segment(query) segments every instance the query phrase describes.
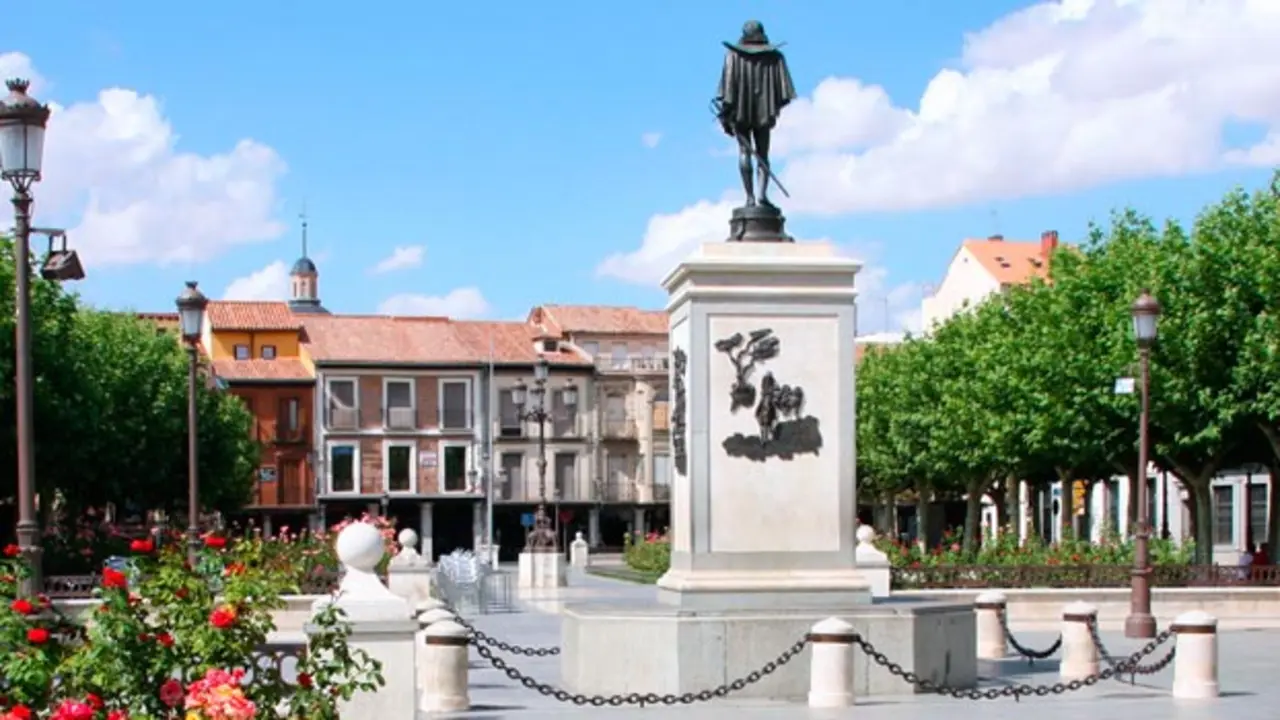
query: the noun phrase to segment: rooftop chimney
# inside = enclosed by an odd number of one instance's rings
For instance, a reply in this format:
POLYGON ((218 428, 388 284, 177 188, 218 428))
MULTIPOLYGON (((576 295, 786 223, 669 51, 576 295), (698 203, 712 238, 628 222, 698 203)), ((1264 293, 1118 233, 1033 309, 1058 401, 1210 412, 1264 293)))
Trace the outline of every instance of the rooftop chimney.
POLYGON ((1054 230, 1048 230, 1041 233, 1040 249, 1042 257, 1047 260, 1059 245, 1058 231, 1054 230))
POLYGON ((988 240, 993 241, 1003 241, 1004 237, 1002 234, 993 234, 988 237, 988 240))

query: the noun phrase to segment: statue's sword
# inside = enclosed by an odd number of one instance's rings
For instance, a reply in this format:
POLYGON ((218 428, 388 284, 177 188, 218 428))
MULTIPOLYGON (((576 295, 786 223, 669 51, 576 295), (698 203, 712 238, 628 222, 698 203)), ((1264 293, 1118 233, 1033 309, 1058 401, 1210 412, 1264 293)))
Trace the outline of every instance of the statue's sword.
MULTIPOLYGON (((760 167, 764 169, 768 177, 785 197, 790 198, 789 193, 783 184, 772 170, 768 161, 763 158, 746 138, 738 136, 739 145, 753 156, 760 167)), ((710 102, 710 110, 717 119, 721 118, 723 111, 722 104, 719 98, 713 98, 710 102)))

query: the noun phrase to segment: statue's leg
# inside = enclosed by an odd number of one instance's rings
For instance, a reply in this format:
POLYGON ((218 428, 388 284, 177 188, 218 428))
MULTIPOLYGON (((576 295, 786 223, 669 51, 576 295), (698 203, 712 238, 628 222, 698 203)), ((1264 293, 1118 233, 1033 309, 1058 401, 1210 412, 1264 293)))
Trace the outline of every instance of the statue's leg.
POLYGON ((740 172, 746 197, 746 206, 750 207, 756 204, 752 175, 752 163, 751 140, 748 133, 740 131, 736 133, 736 138, 739 145, 739 160, 740 172))
POLYGON ((757 172, 759 177, 760 199, 761 204, 772 207, 772 203, 768 200, 767 193, 769 181, 769 171, 770 129, 755 129, 753 133, 754 146, 759 158, 757 162, 757 172))

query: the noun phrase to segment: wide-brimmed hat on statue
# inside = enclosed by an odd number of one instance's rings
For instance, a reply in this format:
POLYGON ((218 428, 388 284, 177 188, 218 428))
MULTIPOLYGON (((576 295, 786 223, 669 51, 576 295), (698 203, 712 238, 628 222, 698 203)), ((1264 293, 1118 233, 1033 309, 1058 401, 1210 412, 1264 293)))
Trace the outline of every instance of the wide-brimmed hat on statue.
POLYGON ((723 42, 725 46, 734 50, 745 53, 758 53, 773 52, 779 50, 786 43, 770 44, 763 25, 758 21, 752 20, 744 24, 741 37, 737 43, 723 42))

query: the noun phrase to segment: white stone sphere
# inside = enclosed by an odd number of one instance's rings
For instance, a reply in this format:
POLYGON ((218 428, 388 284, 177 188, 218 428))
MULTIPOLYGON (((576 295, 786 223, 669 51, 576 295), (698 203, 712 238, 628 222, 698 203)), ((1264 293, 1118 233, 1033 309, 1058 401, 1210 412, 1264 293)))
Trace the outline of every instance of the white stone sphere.
POLYGON ((856 532, 856 537, 858 544, 871 544, 876 537, 876 533, 873 527, 869 525, 860 525, 856 532))
POLYGON ((354 522, 340 532, 336 544, 336 550, 339 560, 350 569, 366 572, 373 572, 383 557, 385 550, 384 540, 379 530, 370 524, 362 522, 354 522))
POLYGON ((416 549, 418 544, 419 538, 418 534, 413 529, 405 528, 400 531, 398 535, 398 541, 401 546, 407 548, 412 548, 416 549))

